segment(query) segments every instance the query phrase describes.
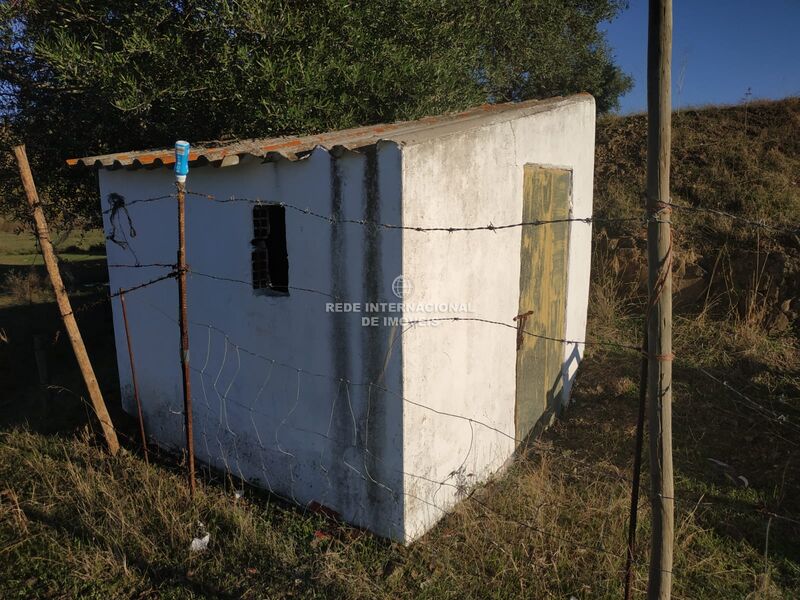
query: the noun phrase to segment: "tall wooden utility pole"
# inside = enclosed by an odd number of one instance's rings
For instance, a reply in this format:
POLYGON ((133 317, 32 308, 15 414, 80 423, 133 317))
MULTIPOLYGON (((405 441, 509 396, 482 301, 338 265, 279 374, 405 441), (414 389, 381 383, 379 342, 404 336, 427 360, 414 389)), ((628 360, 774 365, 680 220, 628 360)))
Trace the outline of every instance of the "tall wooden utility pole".
POLYGON ((647 166, 648 264, 649 303, 647 311, 649 412, 652 532, 648 593, 648 599, 668 600, 671 594, 674 527, 674 494, 672 460, 672 287, 671 279, 672 249, 670 214, 671 82, 672 0, 649 0, 648 60, 648 143, 647 166))
POLYGON ((114 455, 119 451, 119 443, 79 330, 65 287, 61 278, 57 260, 50 240, 49 231, 30 169, 24 145, 20 145, 13 148, 19 167, 20 175, 35 225, 35 230, 47 271, 52 284, 58 308, 88 391, 94 411, 100 422, 109 452, 114 455))

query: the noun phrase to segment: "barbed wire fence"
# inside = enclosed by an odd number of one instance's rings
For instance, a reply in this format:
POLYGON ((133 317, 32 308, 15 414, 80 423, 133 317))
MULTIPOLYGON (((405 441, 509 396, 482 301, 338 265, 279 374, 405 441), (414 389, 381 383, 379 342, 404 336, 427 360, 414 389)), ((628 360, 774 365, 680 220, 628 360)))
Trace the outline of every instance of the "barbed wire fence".
MULTIPOLYGON (((405 497, 443 515, 450 511, 455 501, 471 502, 486 512, 497 513, 474 489, 485 477, 470 472, 469 463, 475 456, 476 436, 493 436, 514 447, 538 442, 520 439, 499 425, 474 416, 452 412, 418 398, 410 398, 374 379, 352 381, 338 374, 321 372, 308 365, 286 362, 241 344, 237 337, 209 320, 189 321, 194 351, 190 368, 196 380, 194 415, 201 427, 194 429, 205 463, 223 473, 238 494, 243 494, 246 481, 262 487, 278 497, 312 510, 324 508, 343 482, 358 480, 365 490, 395 517, 385 532, 398 534, 404 530, 401 507, 405 497), (370 441, 372 409, 376 397, 389 397, 411 409, 463 424, 464 439, 469 439, 466 452, 443 467, 448 476, 439 478, 406 470, 375 451, 375 440, 370 441), (315 392, 319 392, 319 379, 335 390, 323 415, 315 420, 324 427, 309 428, 306 416, 320 410, 315 392), (313 499, 301 500, 295 490, 299 480, 313 471, 324 484, 314 486, 313 499), (274 396, 290 398, 288 409, 279 420, 274 412, 263 407, 274 396), (257 371, 264 375, 248 394, 240 394, 245 375, 257 371), (427 496, 409 491, 403 483, 416 480, 427 496), (288 492, 272 484, 283 477, 289 480, 288 492), (353 403, 356 398, 367 398, 363 406, 353 403), (314 446, 311 453, 297 441, 314 446), (274 389, 278 380, 284 382, 279 390, 274 389), (450 495, 440 502, 438 495, 450 495)), ((189 191, 199 202, 246 203, 256 206, 278 206, 332 225, 345 224, 369 227, 376 231, 399 230, 427 234, 492 233, 506 229, 563 225, 575 222, 583 224, 628 222, 646 225, 647 218, 567 218, 463 227, 442 225, 428 227, 381 222, 365 219, 343 219, 291 204, 238 197, 225 198, 189 191)), ((157 269, 163 271, 73 310, 75 314, 88 311, 103 303, 161 284, 180 275, 177 262, 140 262, 130 243, 137 234, 128 206, 175 199, 175 193, 127 201, 118 194, 108 200, 111 206, 103 211, 112 225, 107 239, 132 257, 132 263, 108 263, 108 269, 157 269)), ((527 329, 522 324, 481 317, 449 317, 403 320, 399 336, 414 335, 429 325, 477 325, 564 345, 595 346, 628 352, 632 357, 647 358, 641 343, 598 339, 576 340, 527 329)), ((698 371, 730 394, 733 404, 772 424, 781 431, 800 432, 800 423, 757 400, 707 369, 698 371)), ((571 547, 623 559, 629 550, 589 545, 566 536, 554 529, 509 515, 498 516, 571 547)), ((711 209, 670 202, 671 209, 707 212, 747 227, 762 228, 792 235, 800 234, 800 228, 778 226, 711 209)), ((220 273, 210 273, 188 266, 187 275, 252 289, 253 281, 220 273)), ((289 292, 311 294, 337 301, 347 300, 332 290, 287 285, 289 292)), ((144 301, 151 314, 176 327, 176 318, 155 304, 144 301)), ((174 432, 182 429, 183 407, 170 404, 166 418, 174 417, 174 432)), ((372 509, 361 500, 351 520, 360 522, 372 509)), ((771 513, 776 518, 793 519, 771 513)))
MULTIPOLYGON (((404 496, 437 513, 446 514, 459 498, 480 506, 483 511, 493 512, 493 508, 472 492, 477 479, 467 466, 475 451, 476 437, 482 430, 505 440, 513 448, 526 442, 498 425, 473 416, 459 414, 401 394, 374 380, 356 381, 311 370, 305 365, 289 364, 246 347, 214 323, 190 321, 190 334, 195 351, 191 369, 195 380, 195 432, 203 460, 227 475, 228 481, 252 482, 300 506, 325 506, 336 491, 332 477, 341 480, 343 472, 376 492, 368 492, 359 499, 358 512, 367 513, 364 500, 375 493, 382 495, 387 514, 397 514, 404 496), (371 411, 375 396, 388 395, 405 406, 465 424, 464 439, 470 439, 465 453, 444 468, 445 478, 432 478, 430 473, 415 473, 388 461, 377 453, 370 441, 371 411), (318 378, 326 379, 336 390, 321 422, 323 427, 311 430, 306 422, 308 414, 321 407, 308 399, 318 378), (283 371, 283 379, 294 378, 294 390, 282 390, 284 396, 293 398, 282 418, 262 408, 274 382, 276 371, 283 371), (326 482, 312 500, 300 501, 295 491, 298 472, 304 471, 313 461, 319 480, 326 482), (246 398, 237 396, 238 382, 253 369, 265 372, 262 383, 246 398), (300 435, 324 441, 317 454, 299 453, 289 441, 300 435), (281 494, 272 483, 276 476, 289 479, 288 493, 281 494), (406 480, 418 481, 428 494, 413 493, 403 485, 406 480), (349 427, 332 429, 338 411, 344 410, 349 427), (443 489, 449 489, 451 499, 439 501, 443 489), (255 446, 257 459, 242 457, 255 446), (198 359, 196 347, 205 341, 205 351, 198 359)), ((572 218, 516 222, 463 227, 402 225, 365 219, 344 219, 287 203, 238 197, 222 198, 188 190, 199 202, 246 203, 255 206, 277 206, 331 225, 347 224, 368 227, 376 231, 398 230, 428 234, 491 233, 509 229, 600 222, 644 222, 638 218, 572 218)), ((604 345, 626 351, 641 352, 639 346, 610 340, 600 341, 572 340, 529 330, 517 323, 474 316, 404 319, 398 339, 428 326, 469 324, 508 330, 510 334, 570 345, 604 345)), ((118 194, 108 200, 111 206, 103 212, 111 222, 111 238, 127 228, 129 238, 136 235, 127 207, 174 198, 174 194, 125 201, 118 194)), ((130 287, 128 291, 155 284, 177 275, 177 264, 165 262, 141 262, 136 254, 130 251, 131 263, 109 263, 109 269, 169 269, 164 275, 130 287)), ((603 554, 620 555, 601 546, 594 547, 566 538, 562 532, 506 515, 507 520, 574 547, 603 554)), ((221 273, 210 273, 190 266, 186 268, 191 276, 253 289, 253 281, 221 273)), ((347 300, 331 290, 286 284, 283 290, 320 296, 340 303, 347 300)), ((150 309, 177 326, 175 318, 151 303, 150 309)), ((385 533, 403 536, 403 522, 397 521, 385 533)), ((168 413, 177 419, 184 416, 180 407, 172 405, 168 413)), ((129 250, 127 240, 110 240, 125 251, 129 250)), ((362 522, 361 515, 350 514, 348 520, 362 522)))

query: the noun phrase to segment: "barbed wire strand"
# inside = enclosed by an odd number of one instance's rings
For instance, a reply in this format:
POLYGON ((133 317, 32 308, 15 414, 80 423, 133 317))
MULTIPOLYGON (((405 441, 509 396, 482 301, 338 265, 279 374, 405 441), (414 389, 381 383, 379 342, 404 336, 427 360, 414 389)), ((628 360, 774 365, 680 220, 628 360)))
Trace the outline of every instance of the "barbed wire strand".
MULTIPOLYGON (((325 221, 331 224, 347 224, 368 225, 383 229, 391 229, 421 232, 460 232, 495 231, 512 228, 576 222, 585 224, 598 223, 633 222, 647 223, 647 217, 587 217, 526 221, 496 225, 491 223, 481 226, 420 226, 386 223, 364 219, 344 219, 331 215, 326 215, 310 209, 284 202, 266 200, 259 198, 238 197, 234 196, 222 198, 206 193, 187 190, 186 194, 218 203, 247 203, 255 205, 278 206, 325 221)), ((681 210, 700 212, 721 216, 746 225, 795 235, 800 234, 800 226, 788 227, 773 224, 766 221, 751 219, 715 208, 691 205, 669 201, 662 204, 681 210)), ((124 201, 124 206, 128 207, 141 203, 149 203, 169 199, 176 199, 176 194, 163 195, 124 201)), ((110 214, 119 208, 113 207, 102 211, 103 214, 110 214)))
POLYGON ((790 227, 785 227, 776 225, 760 220, 754 220, 717 209, 709 207, 695 206, 670 201, 662 203, 670 207, 695 212, 700 212, 718 215, 746 225, 795 235, 800 234, 800 226, 790 227))

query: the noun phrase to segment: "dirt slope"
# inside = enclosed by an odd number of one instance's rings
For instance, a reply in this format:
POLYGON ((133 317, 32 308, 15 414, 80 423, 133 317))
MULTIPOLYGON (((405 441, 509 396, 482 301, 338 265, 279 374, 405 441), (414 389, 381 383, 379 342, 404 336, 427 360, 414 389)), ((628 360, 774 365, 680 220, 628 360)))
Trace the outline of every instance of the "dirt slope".
MULTIPOLYGON (((675 276, 677 309, 690 312, 711 309, 723 314, 735 309, 741 317, 758 315, 771 330, 784 331, 797 326, 800 309, 800 236, 800 98, 680 111, 674 114, 671 189, 674 203, 729 212, 756 222, 764 221, 795 232, 756 227, 712 213, 682 209, 674 210, 675 276)), ((595 210, 598 217, 641 216, 645 186, 647 122, 645 114, 625 117, 607 117, 598 121, 595 184, 595 210)), ((646 279, 644 227, 627 223, 597 227, 597 248, 632 292, 643 293, 646 279)))

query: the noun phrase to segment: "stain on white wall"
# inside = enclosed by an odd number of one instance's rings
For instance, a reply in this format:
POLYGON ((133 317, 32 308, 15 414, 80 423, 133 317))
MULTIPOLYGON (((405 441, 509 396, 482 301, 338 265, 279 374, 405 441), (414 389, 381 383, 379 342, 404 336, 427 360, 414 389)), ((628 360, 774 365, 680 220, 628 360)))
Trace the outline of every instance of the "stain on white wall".
MULTIPOLYGON (((411 405, 404 410, 405 450, 403 459, 406 491, 405 520, 407 540, 412 540, 426 531, 473 486, 499 470, 515 450, 516 336, 513 319, 518 312, 519 294, 521 227, 492 231, 430 234, 407 231, 403 241, 403 274, 414 282, 410 303, 456 304, 469 302, 473 314, 436 313, 433 317, 467 316, 505 323, 510 327, 474 321, 440 322, 433 331, 415 327, 403 334, 403 370, 404 392, 446 415, 411 405)), ((522 222, 523 168, 526 163, 564 167, 572 170, 572 217, 592 217, 595 106, 591 97, 581 96, 580 100, 545 112, 439 137, 406 146, 403 152, 403 218, 406 225, 426 227, 447 226, 461 227, 511 224, 522 222)), ((582 342, 585 335, 590 268, 591 224, 573 221, 570 231, 566 339, 582 342)), ((581 344, 564 344, 564 404, 583 349, 581 344)))

